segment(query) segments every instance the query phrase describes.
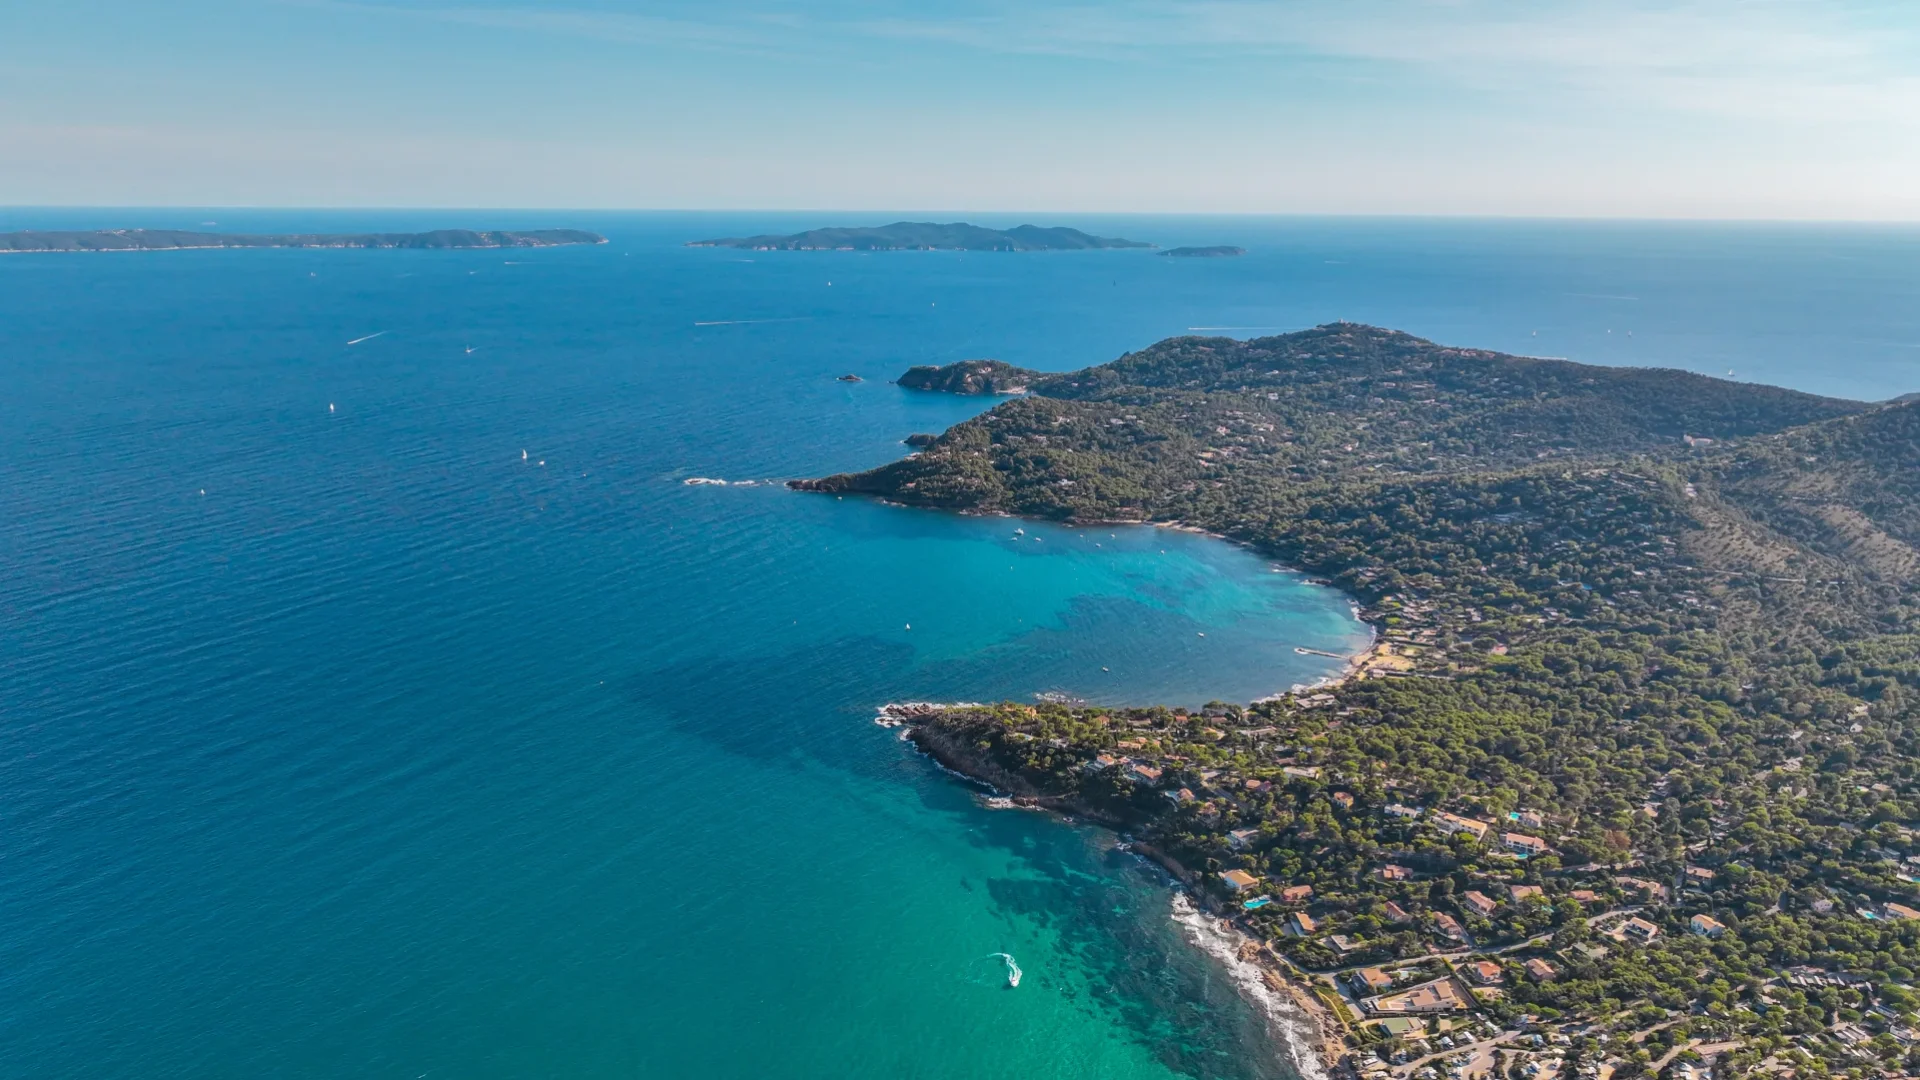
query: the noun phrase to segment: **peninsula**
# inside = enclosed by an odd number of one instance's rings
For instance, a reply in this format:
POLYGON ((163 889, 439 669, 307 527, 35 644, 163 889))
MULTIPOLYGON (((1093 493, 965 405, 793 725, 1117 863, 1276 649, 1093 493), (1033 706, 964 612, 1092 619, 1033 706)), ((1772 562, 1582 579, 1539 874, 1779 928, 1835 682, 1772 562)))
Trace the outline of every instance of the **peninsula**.
POLYGON ((1176 257, 1201 258, 1236 257, 1246 254, 1244 248, 1228 245, 1215 245, 1213 246, 1196 246, 1176 247, 1160 252, 1161 256, 1176 257))
POLYGON ((1226 535, 1332 582, 1358 599, 1378 638, 1342 680, 1249 704, 1213 702, 1198 710, 1011 703, 924 709, 904 719, 910 737, 944 763, 1032 803, 1122 827, 1247 935, 1247 950, 1318 1019, 1327 1054, 1369 1078, 1416 1078, 1459 1065, 1552 1080, 1688 1074, 1863 1077, 1920 1071, 1920 429, 1920 401, 1874 405, 1666 370, 1607 368, 1450 347, 1370 326, 1341 323, 1259 340, 1177 337, 1082 372, 1026 375, 1026 392, 920 446, 914 456, 869 472, 794 483, 803 490, 871 494, 908 504, 1076 521, 1178 524, 1226 535))
POLYGON ((484 231, 447 229, 416 233, 321 234, 234 234, 171 230, 125 229, 86 231, 26 231, 0 233, 0 252, 140 251, 233 248, 374 248, 453 249, 525 248, 607 243, 601 235, 578 230, 484 231))
POLYGON ((876 227, 840 227, 822 228, 789 235, 764 235, 691 241, 685 246, 804 251, 836 250, 867 251, 922 250, 999 251, 1019 252, 1130 248, 1152 248, 1151 244, 1124 239, 1096 236, 1071 228, 1022 225, 1004 231, 962 223, 902 222, 876 227))

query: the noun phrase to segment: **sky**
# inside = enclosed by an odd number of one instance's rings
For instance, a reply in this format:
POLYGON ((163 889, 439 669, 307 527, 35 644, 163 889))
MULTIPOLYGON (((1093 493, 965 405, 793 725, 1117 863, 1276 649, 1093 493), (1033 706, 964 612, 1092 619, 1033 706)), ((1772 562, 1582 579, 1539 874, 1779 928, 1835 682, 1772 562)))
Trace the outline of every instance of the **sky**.
POLYGON ((0 205, 900 209, 1920 220, 1920 3, 1915 0, 870 0, 15 0, 0 5, 0 205))

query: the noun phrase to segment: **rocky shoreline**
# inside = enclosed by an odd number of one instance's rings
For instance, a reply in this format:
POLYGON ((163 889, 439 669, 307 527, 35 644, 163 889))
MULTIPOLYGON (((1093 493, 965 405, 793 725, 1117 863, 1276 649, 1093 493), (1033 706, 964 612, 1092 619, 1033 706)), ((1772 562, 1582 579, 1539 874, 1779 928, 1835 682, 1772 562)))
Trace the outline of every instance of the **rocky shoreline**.
POLYGON ((1130 822, 1072 799, 1046 795, 1021 778, 932 727, 915 721, 930 718, 943 709, 963 707, 965 703, 891 703, 880 708, 878 724, 904 727, 903 738, 948 772, 1006 798, 1013 805, 1092 822, 1122 834, 1124 849, 1158 865, 1180 883, 1182 893, 1202 917, 1214 920, 1218 930, 1236 941, 1232 953, 1238 960, 1255 965, 1265 986, 1286 999, 1306 1023, 1288 1025, 1288 1042, 1297 1066, 1308 1080, 1351 1075, 1353 1061, 1344 1025, 1293 967, 1233 921, 1199 885, 1198 875, 1152 843, 1123 838, 1130 822), (1305 1035, 1307 1046, 1292 1045, 1292 1040, 1305 1035))

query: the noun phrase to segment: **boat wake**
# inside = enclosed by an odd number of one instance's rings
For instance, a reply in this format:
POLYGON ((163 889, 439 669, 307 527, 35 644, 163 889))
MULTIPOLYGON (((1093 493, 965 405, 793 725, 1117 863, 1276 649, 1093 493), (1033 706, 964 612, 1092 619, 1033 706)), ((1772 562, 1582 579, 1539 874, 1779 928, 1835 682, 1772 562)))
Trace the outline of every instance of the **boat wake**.
POLYGON ((1261 1010, 1277 1033, 1297 1073, 1305 1080, 1328 1080, 1326 1068, 1313 1050, 1316 1038, 1313 1023, 1288 996, 1270 986, 1259 964, 1241 957, 1241 949, 1248 939, 1219 920, 1200 912, 1185 893, 1175 893, 1172 903, 1172 919, 1185 930, 1190 942, 1220 962, 1244 997, 1261 1010))
POLYGON ((1005 962, 1007 973, 1007 986, 1011 989, 1019 986, 1023 973, 1014 958, 1009 953, 996 953, 992 956, 1002 958, 1005 962))

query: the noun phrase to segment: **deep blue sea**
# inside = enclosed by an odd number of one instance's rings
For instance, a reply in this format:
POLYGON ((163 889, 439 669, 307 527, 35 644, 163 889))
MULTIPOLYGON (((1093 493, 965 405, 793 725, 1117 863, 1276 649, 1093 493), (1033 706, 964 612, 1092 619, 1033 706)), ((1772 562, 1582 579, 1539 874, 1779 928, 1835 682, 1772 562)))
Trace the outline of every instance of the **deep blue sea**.
POLYGON ((1189 330, 1248 337, 1347 317, 1455 343, 1608 363, 1661 364, 1873 400, 1920 389, 1920 231, 1847 227, 1178 218, 1040 219, 1158 242, 1245 245, 1241 260, 1176 260, 1137 251, 1049 254, 757 253, 681 247, 686 240, 897 215, 0 210, 0 229, 145 226, 267 231, 572 226, 605 232, 609 245, 519 252, 256 251, 0 256, 0 1075, 49 1078, 1294 1077, 1272 1017, 1177 920, 1166 883, 1096 831, 989 805, 869 721, 882 701, 1068 694, 1108 702, 1247 700, 1330 672, 1295 646, 1344 652, 1366 640, 1345 599, 1225 543, 1159 529, 1077 529, 917 511, 787 491, 778 480, 872 466, 991 402, 906 392, 887 381, 909 365, 988 356, 1045 369, 1077 368, 1189 330), (1010 991, 999 952, 1015 955, 1026 977, 1010 991))

